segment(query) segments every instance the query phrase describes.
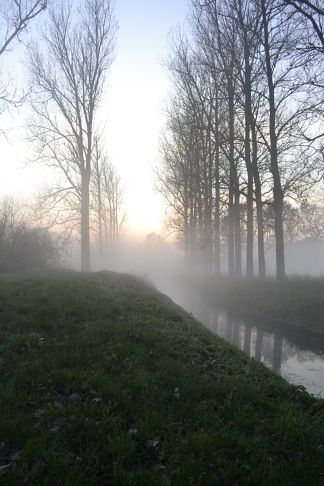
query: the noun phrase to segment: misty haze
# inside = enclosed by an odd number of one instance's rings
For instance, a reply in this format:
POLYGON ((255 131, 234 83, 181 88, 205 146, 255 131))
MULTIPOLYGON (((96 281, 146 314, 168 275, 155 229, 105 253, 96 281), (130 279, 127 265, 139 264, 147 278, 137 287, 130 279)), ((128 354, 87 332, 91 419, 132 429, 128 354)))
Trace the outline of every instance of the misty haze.
POLYGON ((324 478, 324 0, 1 0, 0 5, 0 139, 2 168, 0 184, 0 485, 205 486, 320 485, 324 478))

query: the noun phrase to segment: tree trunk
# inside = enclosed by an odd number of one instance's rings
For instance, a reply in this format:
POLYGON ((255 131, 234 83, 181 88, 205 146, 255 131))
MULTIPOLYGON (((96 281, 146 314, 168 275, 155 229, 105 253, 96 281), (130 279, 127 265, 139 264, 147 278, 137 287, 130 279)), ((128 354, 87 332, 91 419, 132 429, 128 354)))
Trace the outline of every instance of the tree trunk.
POLYGON ((235 256, 234 249, 234 224, 235 220, 234 205, 235 181, 234 147, 234 92, 232 76, 231 72, 228 76, 228 97, 229 119, 229 154, 230 176, 228 196, 228 269, 229 276, 233 276, 235 272, 235 267, 234 260, 235 256))
POLYGON ((241 239, 241 216, 240 201, 239 178, 237 174, 236 167, 235 169, 235 191, 234 214, 235 236, 235 274, 238 278, 242 276, 242 257, 241 252, 242 254, 241 239))
POLYGON ((204 257, 203 258, 203 268, 206 273, 211 273, 213 270, 213 256, 212 233, 212 199, 213 177, 213 158, 212 151, 211 128, 211 113, 208 113, 208 123, 206 135, 206 139, 205 154, 203 150, 204 162, 204 171, 203 175, 204 179, 204 211, 203 250, 204 257))
POLYGON ((88 173, 82 174, 81 201, 81 272, 91 272, 90 249, 90 242, 89 219, 89 187, 90 177, 88 173))
MULTIPOLYGON (((276 276, 277 280, 285 280, 285 261, 284 240, 283 217, 283 196, 281 186, 281 182, 277 180, 277 182, 274 182, 274 203, 275 225, 276 251, 276 276)), ((277 176, 274 180, 279 178, 277 176)))
POLYGON ((189 263, 190 247, 190 230, 188 218, 188 205, 187 188, 185 184, 185 191, 184 212, 184 239, 185 259, 187 265, 189 263))
POLYGON ((262 9, 264 39, 264 44, 266 67, 269 95, 269 117, 270 139, 270 168, 273 179, 273 197, 274 203, 275 225, 276 253, 276 276, 277 280, 281 280, 285 279, 285 266, 284 243, 283 216, 283 194, 278 163, 278 154, 276 128, 276 118, 275 91, 270 54, 269 38, 268 21, 265 4, 264 0, 261 1, 262 9))
POLYGON ((218 93, 216 90, 215 111, 215 173, 215 206, 214 221, 215 239, 214 243, 215 253, 214 259, 215 271, 216 276, 221 274, 221 242, 220 219, 220 158, 219 135, 219 130, 218 97, 218 93))
POLYGON ((100 268, 102 268, 104 264, 103 259, 103 219, 102 200, 101 181, 99 165, 98 157, 97 156, 95 160, 96 180, 97 199, 98 219, 98 230, 99 248, 99 252, 100 268))
POLYGON ((98 237, 99 239, 99 251, 100 267, 102 268, 104 263, 103 260, 103 239, 102 220, 102 215, 101 198, 97 198, 100 200, 99 205, 99 211, 98 209, 99 217, 98 237))
POLYGON ((258 152, 256 130, 255 123, 253 119, 251 127, 252 131, 253 148, 252 159, 253 171, 255 186, 256 207, 257 217, 258 239, 258 274, 260 279, 264 279, 266 276, 265 253, 264 244, 264 228, 263 213, 262 192, 261 183, 258 165, 258 152))
POLYGON ((251 78, 250 55, 247 37, 245 31, 244 42, 245 72, 245 143, 245 161, 248 179, 247 194, 247 229, 246 252, 246 276, 249 278, 253 277, 253 242, 254 238, 253 217, 253 171, 251 161, 250 128, 251 130, 251 78))

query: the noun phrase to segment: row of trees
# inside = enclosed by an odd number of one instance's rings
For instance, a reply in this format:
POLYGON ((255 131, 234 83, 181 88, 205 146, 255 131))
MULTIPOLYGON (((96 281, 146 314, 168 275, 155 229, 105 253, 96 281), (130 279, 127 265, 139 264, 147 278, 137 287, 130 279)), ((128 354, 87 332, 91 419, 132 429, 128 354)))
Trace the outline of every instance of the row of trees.
POLYGON ((97 234, 99 250, 99 260, 101 267, 106 259, 108 249, 113 250, 117 248, 126 218, 123 208, 123 192, 120 178, 112 164, 110 163, 107 154, 101 149, 100 140, 96 140, 93 168, 93 176, 90 188, 92 198, 91 209, 93 210, 92 227, 97 234))
POLYGON ((107 74, 113 60, 117 27, 111 0, 83 0, 79 2, 62 1, 53 3, 42 0, 6 0, 2 15, 0 55, 8 51, 38 15, 47 9, 45 28, 39 32, 37 42, 28 45, 29 96, 21 95, 18 100, 15 91, 9 93, 9 78, 5 80, 0 94, 3 110, 10 104, 17 105, 24 99, 28 100, 32 114, 28 122, 29 136, 35 147, 35 161, 40 162, 51 168, 54 182, 44 189, 39 199, 40 214, 47 225, 67 225, 71 231, 78 230, 81 235, 81 270, 89 271, 91 267, 90 256, 90 235, 98 235, 101 258, 105 247, 117 241, 124 219, 122 212, 122 194, 120 180, 115 170, 108 160, 104 147, 103 137, 97 136, 101 131, 102 119, 99 115, 99 110, 105 91, 107 74))
POLYGON ((81 271, 90 271, 90 189, 95 151, 95 143, 98 127, 98 110, 104 94, 106 76, 113 59, 116 31, 116 24, 113 13, 113 6, 110 0, 84 0, 78 5, 65 2, 49 10, 46 31, 43 32, 41 41, 34 45, 30 51, 29 73, 32 90, 30 102, 34 115, 29 124, 32 139, 37 145, 37 159, 58 172, 58 185, 47 194, 47 201, 63 215, 65 221, 76 221, 76 225, 80 226, 81 240, 81 271))
POLYGON ((159 188, 170 205, 169 224, 179 232, 188 258, 197 260, 205 268, 220 274, 223 248, 225 244, 228 275, 242 276, 244 262, 246 276, 250 277, 255 273, 254 266, 255 238, 257 242, 258 275, 263 279, 266 274, 265 249, 265 213, 273 213, 273 228, 276 250, 276 274, 278 279, 285 279, 284 228, 284 212, 287 199, 304 200, 315 183, 321 179, 323 164, 323 139, 324 63, 324 11, 319 0, 192 0, 190 33, 178 30, 173 33, 170 57, 166 64, 174 85, 174 93, 167 107, 167 128, 161 143, 162 164, 159 173, 159 188), (245 247, 245 258, 241 257, 245 247))

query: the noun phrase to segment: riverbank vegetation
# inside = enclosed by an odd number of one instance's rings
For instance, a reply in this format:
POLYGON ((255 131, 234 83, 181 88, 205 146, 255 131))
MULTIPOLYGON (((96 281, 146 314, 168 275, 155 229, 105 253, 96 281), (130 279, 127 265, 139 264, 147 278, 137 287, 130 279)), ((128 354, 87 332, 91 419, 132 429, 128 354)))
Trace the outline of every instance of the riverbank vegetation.
POLYGON ((134 277, 114 273, 76 274, 67 272, 55 275, 2 279, 0 283, 0 344, 1 348, 0 401, 0 464, 1 483, 5 485, 28 484, 176 485, 249 484, 271 485, 318 484, 323 477, 324 411, 323 400, 318 400, 286 382, 209 332, 166 297, 134 277))

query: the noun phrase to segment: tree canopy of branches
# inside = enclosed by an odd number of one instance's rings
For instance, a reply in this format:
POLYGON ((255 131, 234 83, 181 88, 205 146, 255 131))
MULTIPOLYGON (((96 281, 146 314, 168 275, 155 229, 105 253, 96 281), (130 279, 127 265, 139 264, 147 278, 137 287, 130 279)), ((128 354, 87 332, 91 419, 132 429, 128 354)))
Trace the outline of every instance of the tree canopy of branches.
POLYGON ((321 132, 323 132, 323 88, 322 84, 323 60, 321 41, 323 34, 323 11, 318 1, 286 0, 192 0, 191 9, 190 36, 180 31, 173 33, 170 56, 166 64, 175 90, 167 109, 167 127, 161 143, 162 164, 158 176, 160 189, 170 207, 169 223, 179 231, 186 253, 197 260, 206 269, 221 272, 226 258, 229 275, 242 275, 244 263, 246 277, 254 276, 255 253, 254 242, 257 238, 258 277, 264 278, 266 274, 264 212, 268 207, 272 208, 276 255, 276 274, 278 279, 285 279, 285 237, 284 210, 288 197, 298 205, 298 201, 305 198, 313 184, 322 162, 321 132))
POLYGON ((49 13, 49 20, 43 33, 41 42, 32 48, 29 63, 30 76, 32 89, 31 106, 35 115, 30 124, 31 136, 36 145, 38 160, 53 168, 60 177, 57 187, 51 187, 43 200, 52 208, 58 208, 57 214, 73 221, 81 232, 81 270, 90 271, 90 182, 92 175, 97 112, 105 90, 106 74, 112 62, 117 28, 113 12, 113 3, 109 0, 83 0, 78 8, 65 1, 52 8, 49 13))
MULTIPOLYGON (((13 48, 16 42, 20 42, 23 34, 28 28, 29 24, 47 7, 47 0, 2 0, 0 7, 0 59, 13 48)), ((14 105, 18 102, 15 95, 15 89, 12 89, 13 80, 8 76, 4 77, 2 75, 0 82, 0 114, 6 109, 8 105, 14 105)))
POLYGON ((103 148, 100 139, 96 139, 93 166, 93 176, 91 185, 93 217, 94 228, 98 235, 99 251, 99 258, 101 267, 105 264, 107 257, 108 249, 112 250, 116 249, 126 218, 123 208, 123 191, 121 185, 121 180, 115 168, 109 161, 108 157, 103 148))

